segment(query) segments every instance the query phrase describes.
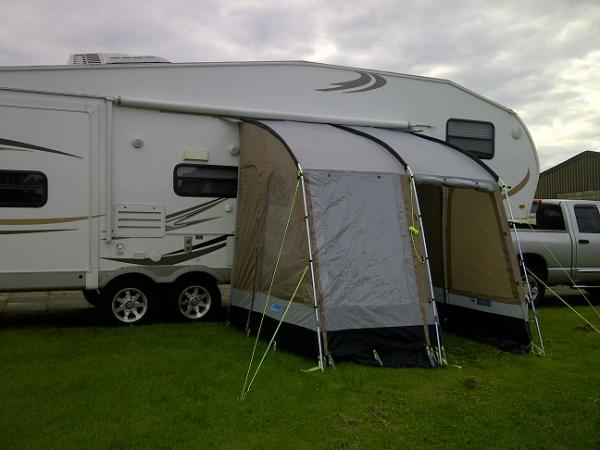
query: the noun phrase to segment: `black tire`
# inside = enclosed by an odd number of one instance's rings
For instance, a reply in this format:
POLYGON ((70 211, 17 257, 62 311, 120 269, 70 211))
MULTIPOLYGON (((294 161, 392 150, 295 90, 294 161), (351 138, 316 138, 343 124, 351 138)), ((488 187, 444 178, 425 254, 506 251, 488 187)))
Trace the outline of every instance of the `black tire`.
POLYGON ((596 287, 592 288, 587 288, 585 289, 587 296, 589 300, 596 300, 600 299, 600 287, 594 288, 596 287))
POLYGON ((100 306, 101 302, 101 298, 100 294, 98 290, 86 290, 82 291, 84 297, 88 303, 97 308, 100 306))
MULTIPOLYGON (((543 270, 536 265, 531 264, 529 265, 526 264, 527 269, 536 276, 531 275, 531 273, 528 273, 528 278, 531 291, 532 295, 532 301, 535 307, 539 306, 543 303, 544 299, 545 291, 545 286, 539 280, 546 282, 546 276, 543 270)), ((524 276, 522 276, 522 282, 527 294, 527 286, 526 281, 524 276)))
POLYGON ((100 291, 101 304, 105 317, 112 323, 118 325, 130 325, 144 323, 150 320, 156 306, 155 293, 157 289, 153 282, 138 278, 123 278, 110 283, 105 288, 100 291))
POLYGON ((221 309, 221 297, 220 292, 216 283, 208 277, 200 275, 194 276, 186 276, 175 282, 171 287, 169 296, 174 310, 178 318, 188 321, 198 321, 210 319, 217 317, 221 309))

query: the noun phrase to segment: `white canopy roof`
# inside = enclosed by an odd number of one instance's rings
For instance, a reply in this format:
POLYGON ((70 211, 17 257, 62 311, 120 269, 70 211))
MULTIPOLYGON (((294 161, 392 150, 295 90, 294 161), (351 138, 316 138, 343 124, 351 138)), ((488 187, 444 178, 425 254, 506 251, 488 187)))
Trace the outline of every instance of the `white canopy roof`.
POLYGON ((336 170, 383 173, 406 173, 403 162, 409 166, 418 182, 471 188, 490 191, 498 187, 492 171, 484 164, 454 148, 440 142, 424 139, 406 131, 367 127, 341 127, 323 124, 287 121, 265 121, 259 123, 268 128, 284 142, 293 156, 305 170, 336 170))

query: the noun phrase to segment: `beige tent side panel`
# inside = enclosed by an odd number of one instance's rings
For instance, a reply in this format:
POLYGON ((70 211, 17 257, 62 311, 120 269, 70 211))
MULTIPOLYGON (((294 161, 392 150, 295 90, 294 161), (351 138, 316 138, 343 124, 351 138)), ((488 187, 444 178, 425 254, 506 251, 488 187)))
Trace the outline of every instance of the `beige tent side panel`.
MULTIPOLYGON (((297 171, 294 161, 282 143, 267 130, 251 124, 242 124, 240 134, 240 197, 237 221, 237 229, 233 287, 248 292, 258 292, 267 293, 272 279, 284 232, 292 204, 294 202, 292 216, 273 285, 272 296, 285 300, 289 299, 308 261, 307 244, 301 188, 296 191, 297 171)), ((309 272, 295 301, 295 302, 312 303, 309 272)))
MULTIPOLYGON (((411 242, 406 243, 412 247, 412 260, 420 303, 427 303, 431 297, 431 292, 429 282, 429 277, 427 267, 428 262, 422 262, 421 258, 425 256, 424 235, 421 231, 420 234, 414 237, 414 247, 411 242)), ((414 226, 418 229, 420 228, 416 202, 416 197, 417 193, 413 192, 408 176, 401 176, 401 186, 406 208, 406 219, 409 226, 414 226)), ((407 238, 410 240, 410 231, 407 238)))
MULTIPOLYGON (((284 232, 291 212, 291 218, 281 253, 273 286, 272 295, 284 300, 289 300, 309 263, 308 250, 303 204, 302 190, 297 178, 297 170, 289 156, 285 164, 278 167, 272 172, 268 183, 267 198, 268 208, 265 218, 264 251, 262 262, 261 292, 268 292, 275 268, 284 232)), ((300 289, 293 302, 313 305, 310 268, 306 273, 300 289)))
POLYGON ((525 288, 522 283, 517 254, 514 248, 510 229, 508 219, 503 203, 502 196, 499 190, 493 192, 496 208, 495 207, 497 221, 502 230, 504 255, 507 266, 511 274, 512 278, 513 295, 521 299, 525 299, 525 288))
POLYGON ((448 193, 448 226, 446 236, 448 283, 449 290, 455 293, 475 297, 484 298, 504 303, 519 304, 520 300, 515 277, 510 260, 510 252, 507 248, 503 225, 499 221, 497 196, 493 193, 488 193, 467 189, 457 189, 449 188, 448 193))
POLYGON ((259 267, 260 258, 264 244, 264 218, 267 205, 265 195, 260 193, 265 192, 268 179, 268 172, 273 169, 266 166, 273 166, 277 162, 267 157, 267 137, 259 128, 243 123, 240 128, 240 160, 239 195, 236 232, 236 249, 234 259, 235 270, 233 274, 232 287, 247 292, 255 292, 260 278, 259 267))
POLYGON ((444 220, 444 204, 443 200, 444 191, 448 188, 432 185, 420 185, 418 188, 419 201, 423 217, 423 226, 426 239, 429 258, 429 264, 431 269, 433 285, 439 287, 444 288, 446 284, 444 266, 444 228, 443 224, 444 220))

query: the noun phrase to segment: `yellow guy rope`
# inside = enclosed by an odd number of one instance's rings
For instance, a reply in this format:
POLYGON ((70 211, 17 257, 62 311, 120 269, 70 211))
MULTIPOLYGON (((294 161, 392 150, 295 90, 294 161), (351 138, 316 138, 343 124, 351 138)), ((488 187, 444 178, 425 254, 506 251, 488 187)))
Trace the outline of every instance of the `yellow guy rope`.
POLYGON ((309 264, 307 264, 300 278, 284 311, 274 332, 262 357, 257 366, 253 376, 242 394, 241 399, 244 400, 251 387, 266 357, 285 318, 292 304, 309 269, 309 264))
POLYGON ((545 283, 534 273, 527 268, 527 272, 533 277, 561 301, 576 314, 595 331, 600 334, 600 330, 584 317, 578 312, 570 305, 557 293, 545 283))
MULTIPOLYGON (((572 278, 567 270, 563 267, 558 259, 544 241, 541 241, 544 247, 552 257, 558 265, 562 271, 566 274, 573 286, 577 286, 575 282, 572 278)), ((579 287, 576 287, 576 290, 581 294, 588 304, 600 319, 600 314, 584 293, 579 287)), ((528 225, 533 233, 538 233, 529 222, 528 225)))
POLYGON ((249 376, 252 366, 259 339, 265 317, 271 296, 273 286, 286 239, 287 234, 291 220, 300 184, 300 174, 299 174, 292 199, 290 209, 284 231, 280 245, 276 262, 270 283, 265 304, 257 332, 251 357, 244 382, 242 392, 242 399, 245 395, 249 376))

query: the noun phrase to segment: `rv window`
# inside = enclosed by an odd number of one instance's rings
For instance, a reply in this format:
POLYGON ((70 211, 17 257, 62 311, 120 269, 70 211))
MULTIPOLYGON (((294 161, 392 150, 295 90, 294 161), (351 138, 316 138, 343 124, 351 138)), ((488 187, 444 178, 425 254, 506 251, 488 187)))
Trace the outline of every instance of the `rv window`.
POLYGON ((41 207, 45 205, 47 201, 47 189, 48 185, 47 178, 43 173, 37 172, 10 170, 0 170, 0 207, 41 207))
POLYGON ((468 120, 454 119, 447 120, 446 139, 447 142, 460 148, 469 151, 481 159, 492 159, 494 156, 494 128, 493 123, 468 120))
POLYGON ((237 195, 237 187, 238 171, 237 167, 223 166, 214 166, 181 164, 175 167, 174 174, 174 190, 176 194, 181 196, 204 197, 216 197, 235 198, 237 195))

